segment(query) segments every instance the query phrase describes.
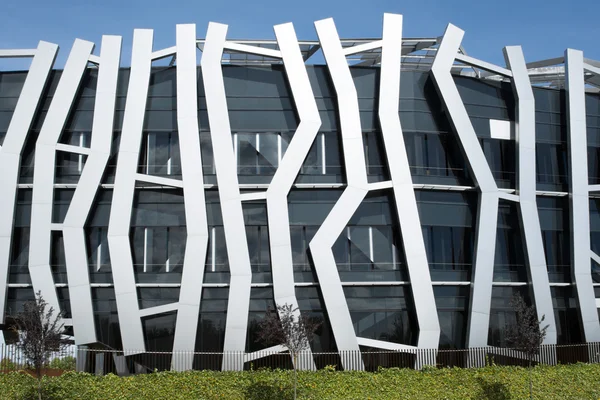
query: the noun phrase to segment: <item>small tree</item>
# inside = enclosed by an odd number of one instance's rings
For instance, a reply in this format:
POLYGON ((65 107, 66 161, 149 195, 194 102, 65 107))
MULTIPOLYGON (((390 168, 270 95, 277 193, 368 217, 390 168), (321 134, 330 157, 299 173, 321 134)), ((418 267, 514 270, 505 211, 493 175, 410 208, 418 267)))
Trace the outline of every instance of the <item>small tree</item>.
POLYGON ((293 360, 294 376, 294 399, 296 399, 297 393, 297 364, 299 353, 304 350, 308 349, 314 334, 320 325, 320 322, 301 313, 298 308, 290 304, 277 305, 277 312, 273 309, 269 309, 265 317, 259 324, 259 328, 257 334, 259 341, 266 345, 274 343, 283 344, 288 350, 293 360))
POLYGON ((534 306, 528 306, 521 295, 517 293, 511 300, 510 304, 516 315, 516 323, 507 326, 505 330, 505 338, 508 346, 524 353, 525 353, 528 362, 530 398, 532 398, 532 364, 533 358, 539 354, 540 348, 546 335, 547 326, 540 327, 546 316, 544 316, 538 321, 534 306))
POLYGON ((36 295, 35 300, 26 302, 23 307, 23 311, 14 316, 14 325, 13 329, 16 333, 18 337, 17 345, 28 362, 33 366, 38 383, 38 398, 41 400, 42 396, 42 370, 48 363, 52 355, 62 349, 69 342, 63 336, 63 325, 61 321, 61 314, 54 315, 55 309, 49 306, 43 298, 40 291, 36 295))

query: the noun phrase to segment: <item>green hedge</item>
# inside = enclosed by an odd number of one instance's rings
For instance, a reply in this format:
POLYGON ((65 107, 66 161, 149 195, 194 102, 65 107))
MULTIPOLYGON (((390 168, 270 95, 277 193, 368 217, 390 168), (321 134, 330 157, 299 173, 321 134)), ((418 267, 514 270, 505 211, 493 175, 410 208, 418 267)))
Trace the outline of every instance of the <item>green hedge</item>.
MULTIPOLYGON (((528 370, 518 367, 499 367, 495 366, 478 369, 441 369, 418 371, 403 369, 386 369, 376 373, 360 372, 334 372, 325 370, 316 372, 299 372, 298 399, 528 399, 528 370)), ((99 377, 90 374, 70 372, 55 378, 44 378, 44 399, 151 399, 155 400, 200 399, 258 399, 263 400, 292 398, 293 372, 286 371, 217 372, 208 371, 181 372, 165 372, 121 378, 114 375, 99 377)), ((600 395, 600 365, 577 364, 550 367, 540 366, 533 369, 534 397, 541 399, 598 399, 600 395)), ((36 380, 22 373, 0 374, 0 399, 27 399, 35 397, 36 380)))

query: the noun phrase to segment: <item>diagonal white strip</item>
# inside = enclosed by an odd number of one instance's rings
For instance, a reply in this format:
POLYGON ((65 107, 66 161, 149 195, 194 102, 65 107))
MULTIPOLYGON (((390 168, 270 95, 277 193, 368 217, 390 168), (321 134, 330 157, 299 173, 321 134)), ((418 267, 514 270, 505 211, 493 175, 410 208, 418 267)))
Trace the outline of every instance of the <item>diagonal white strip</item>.
POLYGON ((407 353, 417 353, 418 347, 407 345, 377 340, 361 337, 357 337, 359 345, 367 347, 378 348, 378 349, 394 351, 402 350, 407 353))
POLYGON ((538 319, 545 318, 545 322, 548 326, 544 344, 556 344, 557 338, 557 329, 555 320, 542 236, 536 198, 535 111, 535 100, 523 53, 520 46, 511 46, 504 49, 506 62, 513 73, 512 84, 516 102, 516 139, 518 148, 517 171, 517 190, 519 205, 519 213, 522 229, 524 234, 526 255, 528 262, 529 279, 532 284, 533 293, 538 319))
MULTIPOLYGON (((341 282, 332 250, 332 246, 364 199, 369 189, 366 172, 364 151, 357 93, 352 78, 333 19, 326 19, 315 22, 315 26, 335 89, 338 103, 343 152, 348 184, 342 195, 310 242, 310 248, 319 282, 338 349, 342 355, 341 362, 345 369, 353 366, 347 355, 359 350, 358 344, 347 303, 341 286, 341 282)), ((358 360, 358 370, 363 368, 362 360, 358 360)))
POLYGON ((58 45, 40 41, 26 78, 0 151, 0 203, 0 323, 3 323, 6 304, 6 299, 14 215, 22 151, 35 115, 39 103, 55 59, 58 49, 58 45))
POLYGON ((388 163, 404 249, 419 329, 418 348, 436 349, 439 343, 440 329, 426 252, 411 174, 398 111, 400 95, 400 78, 402 47, 402 15, 384 14, 379 95, 379 117, 388 163))
POLYGON ((158 185, 174 187, 178 188, 182 188, 183 184, 182 180, 151 175, 138 173, 135 175, 136 181, 150 183, 158 185))
POLYGON ((90 154, 90 149, 85 147, 58 143, 56 146, 56 150, 71 153, 77 154, 88 155, 90 154))
MULTIPOLYGON (((251 269, 236 168, 236 162, 234 154, 221 63, 221 58, 226 39, 227 25, 210 23, 208 29, 201 62, 202 73, 205 92, 219 193, 230 272, 230 285, 224 344, 224 352, 241 352, 245 351, 250 295, 251 269)), ((243 358, 235 357, 224 357, 222 370, 243 370, 243 358)))
MULTIPOLYGON (((179 307, 179 303, 171 303, 158 306, 140 309, 139 313, 141 317, 146 317, 166 313, 174 311, 177 311, 179 307)), ((191 335, 194 340, 195 342, 195 335, 191 335)), ((175 349, 172 351, 176 351, 175 349)))
MULTIPOLYGON (((291 304, 295 308, 299 307, 295 292, 292 253, 287 196, 310 148, 316 137, 321 123, 317 106, 293 25, 290 23, 274 26, 275 32, 282 56, 288 80, 297 110, 300 122, 274 176, 266 193, 270 247, 274 296, 277 305, 291 304)), ((311 364, 308 369, 314 369, 314 364, 310 356, 311 364)))
POLYGON ((473 274, 473 285, 467 336, 467 347, 482 347, 487 345, 487 341, 493 276, 499 196, 496 184, 460 95, 452 77, 451 70, 460 47, 464 32, 450 23, 442 39, 431 68, 432 77, 458 139, 462 150, 468 161, 475 180, 480 191, 477 216, 474 269, 473 274))
POLYGON ((595 306, 595 298, 590 265, 590 226, 588 180, 586 120, 586 111, 583 52, 577 50, 567 49, 565 53, 565 67, 566 79, 568 127, 570 212, 572 256, 572 274, 577 292, 578 303, 586 342, 593 342, 600 341, 600 327, 597 310, 595 306))
POLYGON ((254 46, 227 41, 224 46, 225 49, 227 49, 250 54, 270 57, 275 58, 281 58, 282 56, 280 51, 273 49, 254 46))
POLYGON ((39 291, 47 303, 56 310, 61 310, 55 288, 50 262, 51 252, 52 224, 56 154, 56 147, 68 118, 76 97, 88 63, 88 59, 94 47, 94 43, 76 39, 71 50, 42 126, 36 144, 34 160, 34 168, 29 251, 29 269, 33 288, 36 293, 39 291))
POLYGON ((456 53, 456 60, 468 65, 479 68, 483 70, 505 76, 506 77, 512 77, 512 72, 509 70, 484 61, 479 60, 461 53, 456 53))
POLYGON ((139 310, 129 235, 137 171, 151 71, 153 36, 153 30, 136 29, 134 32, 130 75, 117 163, 117 167, 108 230, 108 241, 112 266, 112 270, 121 335, 124 348, 130 355, 145 351, 145 344, 139 310))
POLYGON ((343 52, 346 56, 372 50, 378 48, 382 47, 382 40, 377 40, 357 45, 350 47, 343 48, 343 52))
POLYGON ((97 342, 93 312, 84 227, 98 190, 110 155, 112 140, 117 86, 121 52, 121 36, 103 36, 102 41, 95 103, 92 127, 91 144, 86 162, 63 223, 63 235, 67 274, 69 284, 71 308, 74 325, 75 340, 77 345, 97 342))
POLYGON ((34 57, 37 53, 38 55, 38 49, 10 49, 0 50, 0 58, 27 58, 34 57))
POLYGON ((585 69, 594 74, 600 76, 600 68, 592 65, 590 64, 584 64, 584 69, 585 69))
POLYGON ((176 32, 177 64, 176 68, 177 92, 177 120, 181 161, 187 236, 179 300, 179 308, 175 329, 173 351, 182 355, 183 359, 173 361, 172 365, 178 369, 192 369, 201 299, 201 291, 208 248, 208 229, 201 155, 199 133, 196 53, 196 24, 177 25, 176 32))

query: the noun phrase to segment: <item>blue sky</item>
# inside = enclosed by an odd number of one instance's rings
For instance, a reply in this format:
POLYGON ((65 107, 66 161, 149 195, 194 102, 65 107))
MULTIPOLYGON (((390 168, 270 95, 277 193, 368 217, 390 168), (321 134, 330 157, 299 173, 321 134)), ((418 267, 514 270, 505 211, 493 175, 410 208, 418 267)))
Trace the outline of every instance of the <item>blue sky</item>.
MULTIPOLYGON (((151 28, 155 30, 155 49, 173 46, 175 41, 175 24, 180 23, 197 23, 198 37, 204 37, 209 20, 229 24, 229 38, 274 39, 273 25, 293 21, 299 39, 316 39, 313 21, 333 16, 341 38, 380 37, 383 12, 404 14, 404 37, 436 37, 442 35, 447 24, 451 22, 467 32, 462 43, 469 55, 487 61, 503 65, 502 46, 522 44, 527 61, 558 57, 569 47, 584 50, 585 57, 600 60, 600 0, 506 0, 502 1, 400 0, 345 0, 220 0, 203 1, 161 0, 32 0, 26 1, 2 0, 0 7, 0 48, 35 48, 39 39, 59 44, 61 50, 56 67, 62 67, 74 39, 79 38, 97 43, 97 53, 102 34, 123 35, 123 65, 129 64, 133 28, 151 28)), ((0 61, 0 69, 13 69, 23 65, 23 61, 0 61)))

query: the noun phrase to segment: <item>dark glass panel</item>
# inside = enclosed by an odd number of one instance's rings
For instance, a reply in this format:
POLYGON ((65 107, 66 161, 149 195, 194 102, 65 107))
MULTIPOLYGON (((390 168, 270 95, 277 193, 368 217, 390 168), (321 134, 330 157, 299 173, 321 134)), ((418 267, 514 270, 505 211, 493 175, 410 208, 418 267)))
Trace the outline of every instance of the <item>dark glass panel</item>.
POLYGON ((412 295, 409 287, 401 286, 347 286, 343 288, 353 323, 356 336, 410 345, 415 345, 417 338, 418 326, 414 313, 414 307, 412 303, 412 295))
POLYGON ((469 286, 434 286, 433 289, 436 302, 441 331, 440 340, 440 349, 464 348, 466 339, 467 324, 469 304, 469 286))
POLYGON ((266 288, 251 288, 249 317, 246 344, 246 351, 251 352, 258 351, 272 345, 263 343, 258 340, 258 333, 260 321, 263 319, 267 311, 275 308, 275 302, 272 288, 268 287, 266 288))
POLYGON ((584 342, 584 338, 581 326, 581 322, 576 298, 575 287, 551 287, 556 324, 557 324, 557 344, 575 344, 584 342))
MULTIPOLYGON (((337 351, 335 340, 321 294, 320 288, 316 286, 310 287, 296 287, 295 291, 300 311, 305 315, 318 321, 320 325, 314 335, 311 344, 312 351, 317 353, 322 352, 333 352, 337 351)), ((316 361, 318 362, 318 357, 316 361)))
POLYGON ((13 232, 11 246, 11 255, 9 273, 9 283, 31 283, 28 267, 29 253, 29 244, 30 228, 22 228, 14 227, 13 232))
POLYGON ((522 296, 527 304, 530 305, 528 286, 494 286, 492 289, 492 294, 490 316, 490 321, 488 337, 488 345, 506 347, 506 343, 504 333, 507 326, 512 325, 516 323, 516 316, 513 308, 510 304, 511 299, 518 293, 522 296))
POLYGON ((161 287, 163 288, 151 287, 141 287, 137 289, 138 301, 140 309, 149 308, 178 302, 179 298, 180 288, 170 288, 161 287))

